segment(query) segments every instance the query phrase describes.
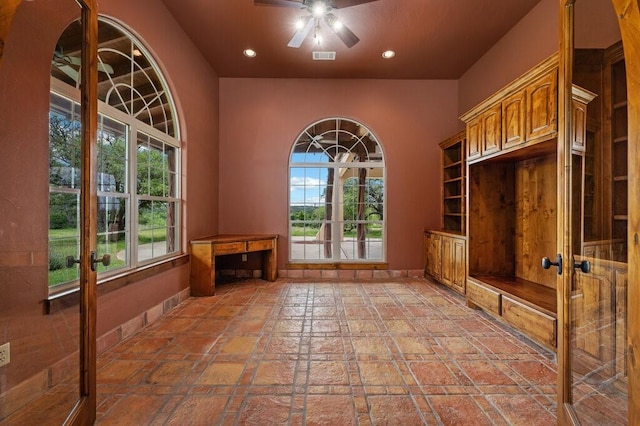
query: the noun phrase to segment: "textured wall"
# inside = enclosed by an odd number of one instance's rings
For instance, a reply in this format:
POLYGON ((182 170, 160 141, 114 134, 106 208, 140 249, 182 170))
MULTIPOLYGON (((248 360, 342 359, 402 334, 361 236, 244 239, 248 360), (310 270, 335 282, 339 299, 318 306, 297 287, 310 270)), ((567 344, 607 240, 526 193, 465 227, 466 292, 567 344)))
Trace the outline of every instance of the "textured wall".
MULTIPOLYGON (((47 296, 48 242, 48 115, 51 58, 57 39, 68 23, 75 19, 73 1, 40 0, 36 2, 23 2, 19 7, 6 41, 0 79, 0 177, 4 183, 0 190, 0 343, 11 342, 11 364, 0 370, 0 394, 65 357, 78 348, 77 308, 55 315, 45 315, 43 305, 47 296)), ((177 103, 185 150, 182 167, 187 211, 184 222, 186 231, 184 249, 189 238, 217 232, 217 209, 218 93, 217 76, 176 23, 160 0, 127 1, 100 0, 99 12, 114 18, 133 31, 150 49, 166 76, 177 103)), ((98 333, 102 334, 176 294, 188 286, 188 264, 145 281, 133 284, 100 298, 98 302, 98 333)))
POLYGON ((288 161, 293 144, 299 133, 317 120, 333 117, 347 117, 363 123, 376 135, 384 150, 387 170, 387 258, 390 270, 423 269, 422 234, 425 227, 440 227, 440 154, 438 142, 454 134, 457 129, 457 81, 445 81, 238 79, 220 78, 220 84, 220 228, 221 232, 254 232, 277 233, 282 236, 279 255, 279 268, 283 268, 288 258, 287 242, 288 210, 288 161))

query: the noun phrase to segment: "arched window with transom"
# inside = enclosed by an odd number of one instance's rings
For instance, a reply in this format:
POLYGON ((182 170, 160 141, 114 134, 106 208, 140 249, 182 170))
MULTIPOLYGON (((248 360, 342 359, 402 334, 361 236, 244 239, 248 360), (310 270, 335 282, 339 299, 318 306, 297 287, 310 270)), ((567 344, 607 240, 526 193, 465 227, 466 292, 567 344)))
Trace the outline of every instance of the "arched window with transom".
POLYGON ((289 166, 289 261, 303 263, 368 263, 385 261, 385 165, 382 147, 372 132, 362 124, 346 118, 332 118, 316 122, 303 131, 298 137, 291 152, 289 166))
MULTIPOLYGON (((111 266, 99 266, 99 278, 144 266, 170 258, 181 253, 180 142, 176 111, 171 94, 157 64, 148 50, 134 35, 117 22, 101 16, 98 26, 98 171, 98 252, 111 255, 111 266)), ((80 239, 79 219, 80 175, 80 97, 79 84, 82 31, 80 22, 71 22, 60 37, 52 55, 49 127, 49 285, 51 293, 59 293, 77 286, 78 267, 65 268, 65 258, 70 255, 78 259, 80 239)))

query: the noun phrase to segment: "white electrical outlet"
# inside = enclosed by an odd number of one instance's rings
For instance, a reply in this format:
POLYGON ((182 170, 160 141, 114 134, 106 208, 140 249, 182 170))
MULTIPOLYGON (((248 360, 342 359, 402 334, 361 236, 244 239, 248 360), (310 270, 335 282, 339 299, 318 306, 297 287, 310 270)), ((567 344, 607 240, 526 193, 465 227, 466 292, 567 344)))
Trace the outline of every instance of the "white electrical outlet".
POLYGON ((242 262, 246 262, 247 260, 247 254, 242 254, 242 262))
POLYGON ((0 346, 0 367, 4 366, 10 362, 10 343, 8 342, 0 346))

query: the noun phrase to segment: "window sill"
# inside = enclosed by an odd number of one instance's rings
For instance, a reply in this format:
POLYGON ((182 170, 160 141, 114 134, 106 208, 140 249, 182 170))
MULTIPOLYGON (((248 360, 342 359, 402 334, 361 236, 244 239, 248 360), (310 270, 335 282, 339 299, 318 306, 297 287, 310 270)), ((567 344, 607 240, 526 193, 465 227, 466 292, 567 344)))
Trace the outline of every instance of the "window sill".
POLYGON ((297 270, 305 269, 328 270, 388 270, 388 263, 382 262, 363 262, 341 263, 337 262, 333 263, 290 263, 292 262, 286 264, 286 269, 297 270))
MULTIPOLYGON (((120 274, 108 277, 102 280, 98 281, 97 292, 98 297, 111 292, 151 277, 174 268, 189 263, 190 255, 183 254, 173 258, 136 269, 127 271, 120 274)), ((45 314, 49 315, 77 305, 79 304, 79 287, 74 290, 57 295, 52 295, 45 300, 45 314)))

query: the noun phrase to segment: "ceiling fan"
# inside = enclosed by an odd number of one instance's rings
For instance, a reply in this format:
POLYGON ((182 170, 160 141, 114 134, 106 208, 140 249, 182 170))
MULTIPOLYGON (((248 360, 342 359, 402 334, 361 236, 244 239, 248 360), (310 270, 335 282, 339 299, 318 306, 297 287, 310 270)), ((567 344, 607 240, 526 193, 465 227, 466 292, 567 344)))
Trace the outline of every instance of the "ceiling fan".
POLYGON ((314 42, 319 46, 322 42, 322 33, 321 22, 325 22, 330 29, 337 35, 349 49, 359 42, 359 38, 339 20, 337 16, 332 13, 333 9, 341 9, 366 3, 372 2, 378 0, 254 0, 254 4, 289 7, 295 7, 306 10, 309 14, 300 18, 296 25, 296 32, 288 44, 288 47, 299 48, 309 34, 313 31, 314 42))
MULTIPOLYGON (((52 65, 55 66, 73 80, 73 81, 78 82, 79 78, 79 72, 78 68, 81 66, 81 60, 79 57, 71 56, 64 54, 62 48, 58 47, 54 52, 52 60, 52 65)), ((100 60, 97 67, 99 72, 102 72, 110 75, 114 73, 113 67, 107 64, 105 64, 100 60)))

